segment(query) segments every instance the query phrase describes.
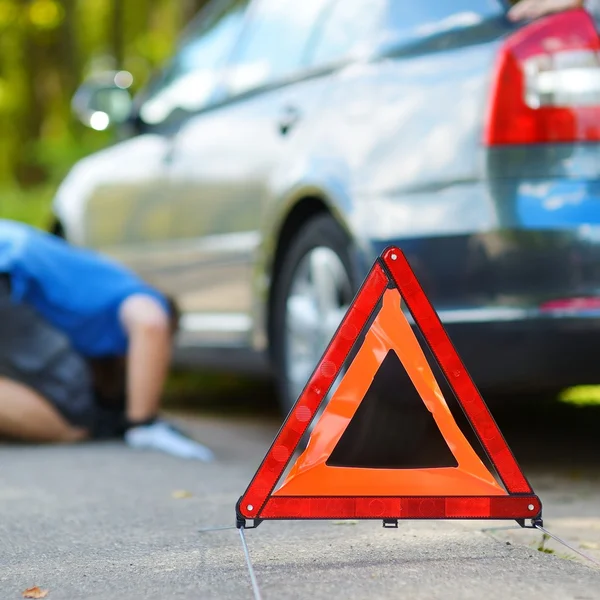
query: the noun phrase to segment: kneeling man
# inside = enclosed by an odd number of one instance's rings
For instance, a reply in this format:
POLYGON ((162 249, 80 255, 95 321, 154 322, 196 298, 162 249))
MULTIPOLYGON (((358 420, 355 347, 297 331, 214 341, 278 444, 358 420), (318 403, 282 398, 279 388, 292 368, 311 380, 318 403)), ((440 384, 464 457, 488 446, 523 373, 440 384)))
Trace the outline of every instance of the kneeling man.
POLYGON ((212 460, 210 450, 187 437, 159 418, 159 407, 170 362, 172 341, 177 321, 177 312, 173 303, 121 265, 92 251, 74 247, 57 237, 14 221, 0 220, 0 435, 37 443, 70 443, 92 438, 123 437, 131 447, 157 449, 182 457, 212 460))

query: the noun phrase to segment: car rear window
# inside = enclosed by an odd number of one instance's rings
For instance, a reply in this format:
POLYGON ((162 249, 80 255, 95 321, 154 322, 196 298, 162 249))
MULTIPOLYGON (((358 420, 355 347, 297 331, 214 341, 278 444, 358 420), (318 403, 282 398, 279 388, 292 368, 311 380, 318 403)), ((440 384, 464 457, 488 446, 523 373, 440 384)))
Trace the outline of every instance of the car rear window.
POLYGON ((505 6, 501 0, 456 0, 441 2, 437 0, 429 0, 417 2, 406 2, 395 0, 390 0, 387 20, 385 24, 387 36, 395 38, 406 34, 412 37, 420 37, 476 25, 487 18, 495 16, 505 11, 505 6))
POLYGON ((336 0, 320 23, 313 39, 313 46, 309 52, 308 62, 314 66, 341 61, 361 54, 382 43, 393 42, 403 39, 421 37, 474 25, 489 17, 501 14, 506 8, 502 0, 418 0, 414 3, 403 0, 336 0))

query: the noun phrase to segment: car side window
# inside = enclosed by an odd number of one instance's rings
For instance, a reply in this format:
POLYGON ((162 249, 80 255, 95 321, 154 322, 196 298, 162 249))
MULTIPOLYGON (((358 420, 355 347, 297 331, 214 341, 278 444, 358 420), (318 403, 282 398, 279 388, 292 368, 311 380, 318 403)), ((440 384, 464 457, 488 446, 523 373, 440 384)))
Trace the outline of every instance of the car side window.
POLYGON ((174 113, 181 111, 189 113, 197 111, 209 105, 218 86, 223 68, 233 49, 242 29, 246 10, 249 0, 219 0, 209 5, 207 11, 200 14, 197 27, 192 29, 182 41, 176 55, 160 76, 146 91, 138 111, 140 119, 147 125, 165 124, 174 113))
POLYGON ((289 77, 303 66, 307 48, 316 24, 326 9, 331 4, 331 0, 257 0, 248 28, 243 35, 238 49, 230 67, 227 79, 227 86, 230 93, 236 94, 289 77))
POLYGON ((313 66, 320 66, 335 63, 361 54, 364 50, 368 49, 368 45, 385 16, 388 5, 388 0, 335 0, 316 32, 313 46, 310 48, 308 62, 313 66))

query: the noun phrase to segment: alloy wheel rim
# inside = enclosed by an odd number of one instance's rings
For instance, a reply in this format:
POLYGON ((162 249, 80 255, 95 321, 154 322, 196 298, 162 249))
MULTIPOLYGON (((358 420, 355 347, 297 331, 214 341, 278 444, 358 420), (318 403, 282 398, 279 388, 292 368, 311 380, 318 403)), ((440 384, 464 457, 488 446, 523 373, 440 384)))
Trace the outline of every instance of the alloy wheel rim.
POLYGON ((330 248, 322 246, 313 249, 304 256, 295 270, 286 305, 285 327, 286 331, 286 373, 289 396, 292 401, 296 400, 299 396, 348 309, 353 297, 352 287, 349 276, 342 261, 335 251, 330 248))

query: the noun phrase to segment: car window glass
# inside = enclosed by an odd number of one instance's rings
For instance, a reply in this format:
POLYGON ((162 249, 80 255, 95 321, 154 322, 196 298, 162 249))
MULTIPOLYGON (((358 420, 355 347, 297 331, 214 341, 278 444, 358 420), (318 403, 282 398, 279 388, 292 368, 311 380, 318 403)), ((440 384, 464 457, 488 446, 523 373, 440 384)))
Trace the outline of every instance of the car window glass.
POLYGON ((316 23, 332 0, 258 0, 248 29, 244 35, 227 77, 228 87, 231 93, 239 93, 289 76, 303 65, 307 47, 316 23))
POLYGON ((388 0, 388 14, 385 20, 383 37, 385 41, 400 39, 405 36, 411 38, 428 36, 475 25, 488 17, 498 15, 502 8, 500 0, 453 0, 449 2, 440 2, 436 0, 429 0, 418 2, 405 2, 398 0, 388 0))
POLYGON ((385 15, 387 8, 388 0, 336 0, 318 28, 315 37, 313 46, 309 51, 309 63, 314 66, 332 63, 357 55, 368 49, 369 42, 385 15))
POLYGON ((155 125, 165 122, 176 110, 192 112, 205 107, 210 101, 218 83, 222 68, 234 47, 242 28, 247 0, 227 0, 211 4, 209 11, 200 17, 197 28, 190 31, 183 40, 173 60, 148 92, 139 112, 141 118, 146 124, 155 125))

